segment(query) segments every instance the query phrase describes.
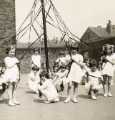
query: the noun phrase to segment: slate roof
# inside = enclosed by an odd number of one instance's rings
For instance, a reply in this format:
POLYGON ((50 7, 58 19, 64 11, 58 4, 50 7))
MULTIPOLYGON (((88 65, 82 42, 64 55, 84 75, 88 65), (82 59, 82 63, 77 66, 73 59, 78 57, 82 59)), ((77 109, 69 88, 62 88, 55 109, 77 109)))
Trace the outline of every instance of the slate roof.
POLYGON ((111 28, 111 33, 108 33, 106 29, 106 28, 100 26, 96 27, 89 27, 90 30, 95 33, 98 37, 103 38, 111 38, 115 37, 115 25, 112 25, 111 28))

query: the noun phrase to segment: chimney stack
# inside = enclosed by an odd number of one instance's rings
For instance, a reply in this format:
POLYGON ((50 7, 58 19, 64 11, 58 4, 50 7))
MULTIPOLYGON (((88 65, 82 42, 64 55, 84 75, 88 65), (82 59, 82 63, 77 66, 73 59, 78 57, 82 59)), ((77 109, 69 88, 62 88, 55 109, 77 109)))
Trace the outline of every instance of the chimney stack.
POLYGON ((107 26, 106 27, 106 31, 110 34, 112 31, 112 27, 111 20, 108 20, 107 26))

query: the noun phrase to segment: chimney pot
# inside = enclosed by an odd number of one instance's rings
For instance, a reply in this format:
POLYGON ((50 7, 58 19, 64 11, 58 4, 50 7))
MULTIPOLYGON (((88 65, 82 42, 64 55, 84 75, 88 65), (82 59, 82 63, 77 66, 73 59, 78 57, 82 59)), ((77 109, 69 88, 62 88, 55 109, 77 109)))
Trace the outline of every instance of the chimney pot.
POLYGON ((106 31, 110 34, 112 30, 112 28, 111 19, 110 21, 109 19, 106 27, 106 31))

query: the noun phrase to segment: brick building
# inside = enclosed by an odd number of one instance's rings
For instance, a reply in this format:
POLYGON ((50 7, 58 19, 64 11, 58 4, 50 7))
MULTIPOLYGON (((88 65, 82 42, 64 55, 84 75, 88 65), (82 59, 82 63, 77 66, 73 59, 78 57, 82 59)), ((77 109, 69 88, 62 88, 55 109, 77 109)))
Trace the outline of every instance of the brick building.
POLYGON ((84 34, 82 35, 81 40, 82 41, 84 41, 82 42, 87 44, 81 44, 81 48, 80 46, 82 53, 83 53, 87 51, 88 51, 90 57, 94 58, 98 60, 99 60, 100 56, 101 56, 102 46, 107 43, 115 45, 115 25, 112 25, 110 20, 109 20, 106 26, 106 27, 99 26, 95 27, 88 27, 84 34))
POLYGON ((2 61, 2 57, 3 59, 5 55, 5 49, 11 44, 15 44, 16 42, 15 38, 16 34, 16 30, 14 29, 16 29, 15 24, 15 0, 0 0, 0 62, 2 61))

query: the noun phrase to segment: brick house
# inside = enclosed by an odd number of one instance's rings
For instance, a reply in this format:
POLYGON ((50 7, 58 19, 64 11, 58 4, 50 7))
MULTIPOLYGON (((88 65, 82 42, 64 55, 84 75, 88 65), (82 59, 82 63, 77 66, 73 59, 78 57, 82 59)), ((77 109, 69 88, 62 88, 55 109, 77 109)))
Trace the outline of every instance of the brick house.
POLYGON ((81 40, 82 41, 84 41, 82 42, 86 44, 81 44, 80 46, 82 54, 83 53, 87 51, 88 52, 90 57, 99 60, 99 59, 101 55, 102 46, 107 43, 115 45, 115 25, 112 25, 110 20, 109 20, 106 26, 106 27, 99 26, 95 27, 88 27, 84 34, 82 35, 81 40))

